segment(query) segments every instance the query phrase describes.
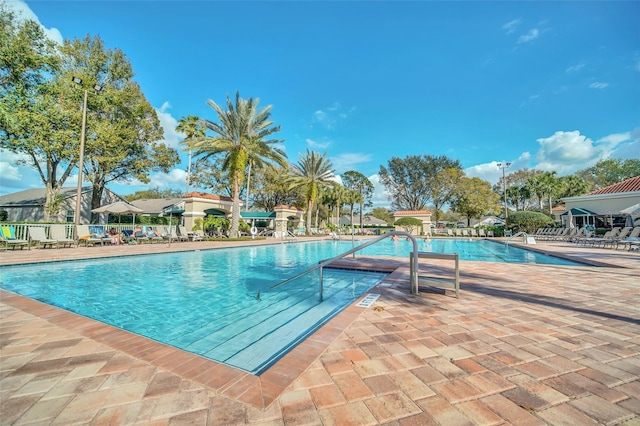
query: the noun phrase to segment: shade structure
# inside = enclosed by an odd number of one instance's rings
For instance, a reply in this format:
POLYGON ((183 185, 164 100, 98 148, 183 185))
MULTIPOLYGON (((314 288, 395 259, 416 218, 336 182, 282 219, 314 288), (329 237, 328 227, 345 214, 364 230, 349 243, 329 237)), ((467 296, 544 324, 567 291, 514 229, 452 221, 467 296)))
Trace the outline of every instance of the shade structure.
POLYGON ((626 208, 621 210, 620 213, 630 215, 640 215, 640 203, 636 203, 636 204, 630 206, 626 208))
POLYGON ((144 210, 137 207, 133 205, 123 201, 118 201, 113 203, 102 206, 91 210, 93 213, 97 213, 118 214, 118 215, 125 214, 133 214, 133 222, 135 225, 135 214, 144 213, 144 210))
POLYGON ((123 201, 119 201, 90 210, 94 213, 124 214, 138 214, 143 213, 145 211, 131 204, 127 203, 123 201))

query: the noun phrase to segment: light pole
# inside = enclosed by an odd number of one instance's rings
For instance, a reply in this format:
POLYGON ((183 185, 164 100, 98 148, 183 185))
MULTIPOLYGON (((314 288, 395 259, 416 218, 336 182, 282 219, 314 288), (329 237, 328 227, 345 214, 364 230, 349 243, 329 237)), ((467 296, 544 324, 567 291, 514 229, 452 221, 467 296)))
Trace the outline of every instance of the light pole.
POLYGON ((506 189, 505 170, 512 164, 509 162, 503 162, 505 161, 497 163, 497 167, 502 170, 503 188, 504 199, 505 219, 505 225, 504 227, 506 232, 508 225, 508 219, 507 198, 506 189))
MULTIPOLYGON (((84 93, 82 112, 82 121, 80 145, 79 152, 78 175, 76 198, 76 205, 74 221, 74 234, 75 238, 78 238, 77 231, 78 226, 80 223, 80 219, 82 203, 82 193, 83 171, 84 149, 85 142, 86 124, 87 101, 88 93, 87 89, 83 89, 84 93)), ((72 77, 72 82, 81 85, 82 83, 82 79, 77 77, 72 77)), ((102 86, 95 84, 93 88, 97 92, 101 90, 102 86)))

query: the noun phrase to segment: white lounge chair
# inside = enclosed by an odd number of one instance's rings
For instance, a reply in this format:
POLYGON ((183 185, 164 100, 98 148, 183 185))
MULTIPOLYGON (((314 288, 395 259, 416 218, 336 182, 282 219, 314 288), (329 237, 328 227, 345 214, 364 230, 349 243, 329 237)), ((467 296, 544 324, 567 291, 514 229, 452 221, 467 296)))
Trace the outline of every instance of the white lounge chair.
POLYGON ((78 225, 76 229, 78 238, 78 244, 84 241, 85 247, 91 244, 98 244, 103 245, 106 243, 110 244, 111 240, 106 234, 103 227, 98 225, 78 225))
POLYGON ((50 230, 50 237, 57 240, 59 244, 65 246, 69 245, 70 248, 73 245, 78 245, 78 242, 72 238, 69 238, 67 234, 67 229, 66 225, 51 225, 50 230))
POLYGON ((29 240, 37 243, 43 246, 41 248, 46 248, 48 244, 52 249, 54 245, 59 249, 59 244, 57 240, 46 237, 46 231, 44 227, 36 226, 37 227, 31 226, 28 229, 29 240))

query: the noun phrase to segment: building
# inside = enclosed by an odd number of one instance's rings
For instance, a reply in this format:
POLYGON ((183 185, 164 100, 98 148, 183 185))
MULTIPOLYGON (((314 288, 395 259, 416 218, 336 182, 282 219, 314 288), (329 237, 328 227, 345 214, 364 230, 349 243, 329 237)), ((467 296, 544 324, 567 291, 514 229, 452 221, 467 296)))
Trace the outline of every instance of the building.
MULTIPOLYGON (((5 195, 0 197, 0 209, 7 212, 7 221, 12 222, 43 222, 45 215, 45 207, 46 193, 44 188, 36 188, 5 195)), ((50 222, 67 223, 73 223, 75 218, 77 187, 62 188, 59 192, 59 203, 55 210, 50 216, 50 222)), ((80 224, 89 224, 91 217, 91 208, 92 186, 82 187, 81 196, 81 213, 80 224)), ((100 205, 109 204, 118 201, 123 201, 123 198, 106 188, 105 188, 100 205)))
POLYGON ((591 225, 598 227, 624 226, 628 215, 621 211, 640 202, 640 175, 626 180, 580 196, 563 198, 564 208, 558 207, 553 210, 557 220, 564 224, 570 210, 576 225, 591 225))
MULTIPOLYGON (((422 221, 422 227, 416 230, 412 231, 412 234, 417 235, 428 235, 432 233, 431 211, 425 210, 420 210, 418 211, 397 211, 393 213, 394 221, 404 217, 410 217, 415 218, 422 221)), ((395 226, 397 231, 403 231, 402 227, 395 226)))

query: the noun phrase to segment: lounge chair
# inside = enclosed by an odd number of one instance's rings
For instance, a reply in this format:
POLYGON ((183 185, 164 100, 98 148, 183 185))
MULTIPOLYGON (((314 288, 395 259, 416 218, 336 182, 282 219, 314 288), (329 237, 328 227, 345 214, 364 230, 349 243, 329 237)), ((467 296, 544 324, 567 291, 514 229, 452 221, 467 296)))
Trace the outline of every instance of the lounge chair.
POLYGON ((12 250, 19 246, 21 249, 26 245, 30 250, 30 245, 28 240, 16 238, 16 233, 14 227, 10 225, 7 225, 0 227, 0 243, 3 243, 5 245, 5 249, 8 249, 8 247, 12 247, 12 250))
POLYGON ((196 231, 191 232, 187 232, 185 227, 183 226, 179 226, 180 234, 183 235, 187 235, 189 240, 192 241, 201 241, 203 240, 203 236, 196 231))
POLYGON ((67 234, 67 229, 66 225, 51 225, 50 230, 50 237, 57 240, 59 244, 62 244, 65 248, 68 244, 70 248, 73 245, 78 245, 78 242, 72 238, 69 238, 67 234))
POLYGON ((618 235, 603 243, 603 247, 605 248, 609 245, 614 246, 615 244, 616 248, 619 242, 620 241, 626 239, 633 230, 635 228, 631 227, 626 227, 622 229, 618 235))
POLYGON ((157 235, 150 236, 148 233, 149 228, 154 228, 151 226, 143 226, 142 229, 143 232, 148 241, 152 242, 152 243, 156 242, 160 242, 164 240, 162 236, 155 236, 157 235))
POLYGON ((461 229, 457 228, 455 230, 455 237, 462 237, 462 233, 461 229))
POLYGON ((177 241, 181 241, 180 237, 172 230, 170 226, 166 226, 168 227, 164 227, 164 232, 162 235, 163 238, 171 241, 172 242, 177 241))
POLYGON ((41 248, 46 248, 48 244, 52 249, 54 245, 59 249, 59 244, 57 240, 46 237, 46 230, 44 227, 36 226, 29 226, 28 229, 29 240, 37 243, 43 246, 41 248))
POLYGON ((102 226, 92 225, 78 225, 77 228, 78 244, 84 242, 86 248, 90 244, 98 244, 103 245, 106 243, 110 243, 110 238, 106 235, 102 226))
POLYGON ((627 249, 631 250, 632 247, 636 245, 640 245, 640 226, 636 226, 626 238, 622 239, 616 241, 616 250, 621 244, 625 247, 630 247, 627 249))
POLYGON ((486 238, 487 236, 485 232, 485 229, 484 228, 480 228, 478 231, 478 236, 482 238, 486 238))
POLYGON ((185 228, 177 225, 175 227, 175 232, 180 242, 181 241, 189 241, 189 236, 187 233, 185 228))

